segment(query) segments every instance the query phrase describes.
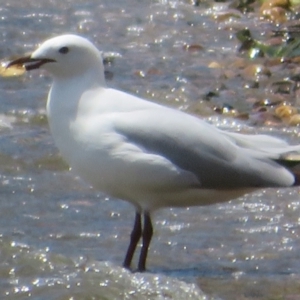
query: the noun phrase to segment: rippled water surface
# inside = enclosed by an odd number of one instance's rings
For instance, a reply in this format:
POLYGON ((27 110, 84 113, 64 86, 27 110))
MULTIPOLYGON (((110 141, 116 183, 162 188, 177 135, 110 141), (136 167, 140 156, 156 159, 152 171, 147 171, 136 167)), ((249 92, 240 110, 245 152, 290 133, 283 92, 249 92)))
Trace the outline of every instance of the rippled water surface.
MULTIPOLYGON (((234 201, 202 208, 164 209, 154 214, 155 233, 148 260, 149 272, 142 274, 128 272, 120 267, 128 242, 134 215, 134 209, 125 202, 110 198, 92 189, 69 171, 60 158, 49 133, 45 113, 45 100, 52 79, 47 74, 37 71, 20 77, 0 79, 0 261, 0 299, 193 299, 276 299, 299 299, 300 259, 299 192, 298 188, 261 190, 234 201)), ((0 14, 1 58, 5 58, 19 55, 32 50, 42 41, 52 36, 68 32, 78 33, 89 38, 111 58, 106 66, 109 85, 162 103, 205 116, 209 121, 229 130, 268 133, 283 137, 294 143, 299 143, 299 129, 291 127, 251 127, 249 123, 216 115, 212 112, 211 103, 200 101, 210 88, 219 85, 218 71, 208 68, 208 61, 233 60, 238 46, 233 35, 234 28, 253 24, 251 17, 245 16, 220 24, 212 16, 213 11, 222 10, 222 4, 205 2, 196 7, 187 1, 162 1, 128 0, 82 1, 78 0, 58 1, 11 0, 1 2, 0 14), (190 52, 185 45, 194 45, 190 52)), ((226 82, 229 92, 221 93, 215 104, 229 102, 245 111, 250 110, 250 105, 242 100, 252 93, 242 88, 240 78, 226 82)), ((262 88, 255 93, 265 93, 262 88)))

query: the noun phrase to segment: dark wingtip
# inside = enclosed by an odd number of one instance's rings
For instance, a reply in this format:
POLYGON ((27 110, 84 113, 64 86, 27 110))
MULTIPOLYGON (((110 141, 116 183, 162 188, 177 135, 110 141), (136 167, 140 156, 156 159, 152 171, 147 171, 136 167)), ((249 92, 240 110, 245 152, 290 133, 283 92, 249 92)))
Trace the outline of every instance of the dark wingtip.
POLYGON ((294 186, 299 186, 300 184, 300 161, 299 164, 295 167, 289 170, 293 173, 295 180, 295 181, 293 185, 294 186))
POLYGON ((300 161, 298 160, 280 159, 274 161, 287 169, 294 175, 295 181, 293 185, 294 186, 299 186, 300 184, 300 161))

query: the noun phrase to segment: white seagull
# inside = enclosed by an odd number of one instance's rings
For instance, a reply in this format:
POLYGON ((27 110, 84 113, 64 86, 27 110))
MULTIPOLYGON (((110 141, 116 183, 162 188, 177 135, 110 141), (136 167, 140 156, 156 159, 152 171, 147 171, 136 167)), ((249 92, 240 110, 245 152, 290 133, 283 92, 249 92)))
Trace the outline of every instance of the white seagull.
POLYGON ((125 200, 133 204, 136 211, 134 224, 128 249, 123 264, 124 268, 129 268, 139 240, 142 238, 142 245, 137 270, 145 272, 148 249, 153 233, 151 214, 154 210, 164 207, 202 206, 231 200, 261 187, 287 187, 295 185, 295 174, 284 164, 286 155, 291 152, 300 150, 300 146, 290 146, 283 140, 265 135, 247 135, 223 131, 192 115, 145 100, 132 95, 106 86, 101 52, 88 40, 80 36, 68 34, 49 39, 30 55, 10 62, 7 67, 14 65, 24 65, 26 70, 45 69, 53 76, 53 82, 48 96, 47 107, 47 114, 53 138, 63 157, 75 172, 95 188, 113 197, 125 200))

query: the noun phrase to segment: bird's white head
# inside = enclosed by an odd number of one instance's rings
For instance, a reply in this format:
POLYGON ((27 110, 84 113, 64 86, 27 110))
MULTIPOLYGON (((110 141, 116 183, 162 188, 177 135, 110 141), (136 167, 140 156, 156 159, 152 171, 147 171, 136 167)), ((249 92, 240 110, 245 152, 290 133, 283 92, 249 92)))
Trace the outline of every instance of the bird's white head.
POLYGON ((46 41, 29 56, 19 58, 9 63, 8 66, 20 64, 25 66, 26 70, 30 70, 39 68, 44 69, 51 73, 55 77, 69 77, 78 76, 91 69, 100 68, 99 72, 103 72, 102 56, 100 51, 88 40, 77 35, 67 34, 68 35, 63 35, 52 38, 46 41))

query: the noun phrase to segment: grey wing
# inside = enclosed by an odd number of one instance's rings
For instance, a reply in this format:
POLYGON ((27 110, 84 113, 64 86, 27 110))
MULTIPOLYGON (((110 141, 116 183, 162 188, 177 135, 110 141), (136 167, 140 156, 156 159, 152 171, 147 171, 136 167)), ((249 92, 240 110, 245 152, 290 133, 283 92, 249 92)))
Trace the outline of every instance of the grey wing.
POLYGON ((229 137, 213 126, 197 118, 172 109, 162 109, 145 110, 123 113, 115 123, 115 130, 126 138, 128 142, 135 143, 146 152, 150 153, 154 153, 167 159, 181 169, 192 173, 198 178, 202 188, 211 188, 226 189, 250 187, 285 186, 289 186, 293 184, 294 178, 292 174, 286 169, 264 155, 259 155, 259 153, 248 149, 244 149, 232 141, 229 137))

